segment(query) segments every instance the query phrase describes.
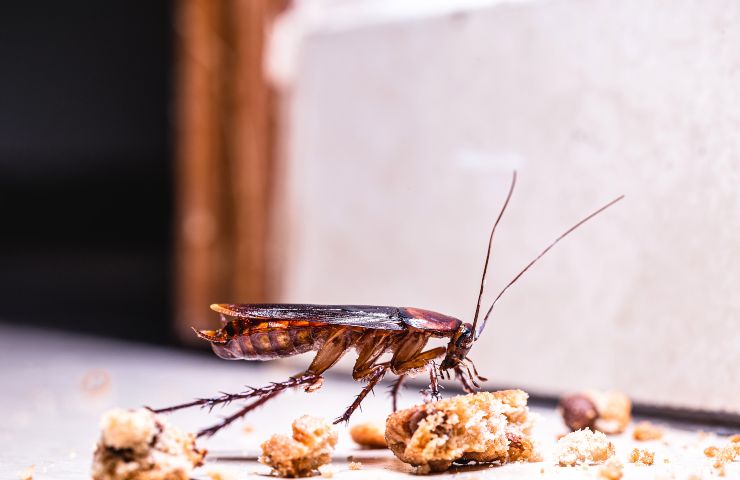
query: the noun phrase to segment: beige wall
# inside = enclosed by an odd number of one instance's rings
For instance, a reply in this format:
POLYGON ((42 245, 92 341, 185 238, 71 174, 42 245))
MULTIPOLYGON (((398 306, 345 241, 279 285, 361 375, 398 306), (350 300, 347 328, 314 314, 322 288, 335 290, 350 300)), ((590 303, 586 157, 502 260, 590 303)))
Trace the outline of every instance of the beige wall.
POLYGON ((740 3, 733 1, 677 1, 564 0, 510 3, 470 2, 463 8, 395 18, 389 2, 359 2, 360 20, 347 4, 325 11, 298 8, 278 26, 273 40, 270 69, 281 86, 284 108, 281 117, 285 199, 275 221, 274 266, 282 268, 281 299, 289 302, 386 304, 429 308, 471 320, 488 231, 502 202, 512 169, 519 169, 520 182, 496 243, 489 285, 491 295, 550 240, 590 210, 623 192, 627 199, 557 247, 498 304, 493 321, 470 355, 493 382, 552 393, 587 387, 622 388, 639 401, 740 412, 737 375, 740 352, 740 3))

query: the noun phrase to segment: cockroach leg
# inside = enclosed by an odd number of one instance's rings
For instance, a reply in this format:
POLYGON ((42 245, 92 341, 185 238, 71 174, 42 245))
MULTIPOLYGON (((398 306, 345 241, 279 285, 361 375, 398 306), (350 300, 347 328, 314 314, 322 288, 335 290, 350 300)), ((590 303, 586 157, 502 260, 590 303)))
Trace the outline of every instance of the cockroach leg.
POLYGON ((457 378, 460 382, 464 391, 467 393, 475 393, 476 389, 468 380, 465 376, 465 372, 458 364, 454 369, 457 378))
POLYGON ((430 382, 429 391, 430 397, 432 401, 437 401, 441 399, 440 391, 440 387, 439 383, 437 370, 435 362, 429 362, 428 366, 429 368, 430 382))
POLYGON ((286 389, 303 385, 308 385, 305 391, 313 391, 321 387, 323 379, 320 375, 310 372, 297 375, 283 382, 277 382, 261 388, 255 388, 249 387, 247 391, 237 394, 224 394, 218 397, 200 399, 190 402, 160 409, 152 409, 147 407, 155 413, 167 413, 195 406, 199 406, 211 409, 220 404, 227 404, 237 400, 249 399, 259 397, 269 396, 276 392, 280 392, 286 389))
POLYGON ((348 422, 351 416, 354 412, 361 404, 364 399, 367 395, 384 376, 389 367, 387 364, 380 365, 367 377, 368 381, 367 385, 362 389, 353 402, 341 416, 334 420, 334 425, 342 422, 348 422))
POLYGON ((225 418, 219 423, 198 432, 197 437, 205 436, 209 437, 213 435, 236 420, 244 416, 254 409, 265 403, 269 400, 275 397, 284 391, 284 389, 274 390, 258 399, 250 403, 235 413, 225 418))
POLYGON ((395 381, 392 384, 389 390, 392 400, 392 408, 393 412, 397 412, 397 402, 399 393, 403 383, 406 377, 405 375, 399 375, 395 381))
POLYGON ((488 378, 481 376, 478 372, 476 367, 474 363, 471 358, 466 358, 467 362, 469 362, 470 366, 472 366, 473 372, 478 380, 482 382, 484 382, 488 381, 488 378))

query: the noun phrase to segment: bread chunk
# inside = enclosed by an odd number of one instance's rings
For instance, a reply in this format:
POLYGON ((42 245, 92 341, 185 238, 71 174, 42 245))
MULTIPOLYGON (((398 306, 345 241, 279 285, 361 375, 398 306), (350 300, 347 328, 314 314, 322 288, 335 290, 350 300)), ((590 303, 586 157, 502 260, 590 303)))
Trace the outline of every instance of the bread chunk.
POLYGON ((402 461, 429 471, 445 471, 456 461, 497 462, 503 463, 517 461, 540 461, 541 457, 530 437, 532 422, 527 405, 528 394, 520 389, 494 392, 480 392, 419 405, 393 413, 387 418, 385 438, 389 448, 402 461))
POLYGON ((181 432, 167 423, 165 419, 147 409, 129 410, 115 409, 104 414, 101 423, 101 435, 94 454, 92 469, 92 480, 189 480, 193 468, 202 465, 207 450, 196 448, 194 434, 181 432))
POLYGON ((292 427, 293 433, 292 438, 282 435, 274 435, 261 445, 263 455, 259 458, 260 462, 271 467, 273 473, 281 477, 305 477, 318 474, 318 468, 331 462, 331 454, 339 436, 335 429, 323 419, 304 415, 293 422, 292 427))
POLYGON ((572 432, 559 439, 556 446, 555 456, 560 466, 572 466, 580 464, 599 464, 603 463, 614 455, 615 450, 614 446, 606 437, 603 433, 598 431, 594 432, 589 429, 584 429, 572 432))

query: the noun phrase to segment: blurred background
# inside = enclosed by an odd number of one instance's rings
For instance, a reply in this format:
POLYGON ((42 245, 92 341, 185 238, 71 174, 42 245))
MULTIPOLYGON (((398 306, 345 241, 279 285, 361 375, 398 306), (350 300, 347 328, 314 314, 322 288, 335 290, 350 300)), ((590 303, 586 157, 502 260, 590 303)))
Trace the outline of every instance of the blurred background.
POLYGON ((560 244, 502 299, 472 357, 496 386, 516 385, 547 396, 586 386, 623 389, 640 403, 740 413, 733 379, 740 356, 740 161, 740 6, 736 2, 573 0, 510 1, 260 0, 182 0, 138 4, 81 2, 4 7, 0 22, 0 210, 4 225, 0 239, 0 320, 7 325, 72 331, 159 344, 197 347, 189 327, 213 327, 218 319, 207 308, 213 302, 292 302, 417 306, 472 320, 488 232, 502 203, 514 168, 520 181, 494 246, 487 301, 551 240, 595 208, 623 193, 627 198, 560 244))

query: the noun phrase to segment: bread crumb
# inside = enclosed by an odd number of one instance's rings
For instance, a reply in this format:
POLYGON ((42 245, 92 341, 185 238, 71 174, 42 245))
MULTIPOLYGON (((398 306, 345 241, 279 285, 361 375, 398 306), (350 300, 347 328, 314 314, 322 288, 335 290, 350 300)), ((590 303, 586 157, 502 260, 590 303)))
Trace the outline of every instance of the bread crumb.
POLYGON ((20 480, 33 480, 33 478, 35 471, 35 465, 31 465, 24 469, 21 473, 20 471, 19 476, 20 480))
POLYGON ((249 434, 253 433, 255 429, 253 425, 249 424, 244 424, 241 429, 243 433, 248 434, 249 434))
POLYGON ((740 434, 735 434, 737 435, 731 435, 733 436, 729 437, 729 441, 733 443, 740 443, 740 434))
POLYGON ((350 436, 354 442, 363 447, 373 449, 382 449, 387 448, 385 437, 385 426, 376 422, 364 422, 352 426, 350 429, 350 436))
POLYGON ((641 441, 645 441, 658 440, 663 437, 663 433, 662 429, 647 421, 640 422, 634 427, 632 436, 634 440, 641 441))
POLYGON ((719 448, 715 446, 710 446, 704 449, 704 455, 710 458, 713 458, 717 456, 719 452, 719 448))
POLYGON ((620 461, 615 457, 611 457, 602 465, 598 471, 599 477, 609 480, 620 480, 623 476, 623 471, 624 467, 621 461, 620 461))
POLYGON ((96 368, 87 371, 80 380, 80 388, 84 395, 91 397, 98 397, 104 395, 109 391, 111 384, 111 378, 110 374, 106 369, 96 368))
POLYGON ((333 449, 337 442, 338 435, 335 429, 323 419, 305 415, 293 421, 292 428, 293 439, 283 435, 274 435, 261 445, 263 454, 258 461, 271 467, 273 473, 281 477, 304 477, 316 474, 319 467, 330 462, 333 449))
POLYGON ((92 468, 92 480, 162 480, 188 480, 193 468, 202 465, 207 450, 196 448, 195 437, 192 433, 183 433, 168 424, 166 420, 147 409, 129 410, 116 409, 105 413, 101 422, 101 435, 95 450, 92 468))
POLYGON ((419 467, 418 473, 446 471, 455 461, 463 460, 481 462, 541 461, 541 457, 535 445, 530 437, 532 422, 527 405, 528 394, 520 390, 508 390, 496 392, 482 392, 459 396, 416 406, 393 413, 387 419, 385 437, 389 448, 401 461, 419 467))
POLYGON ((572 432, 561 439, 557 442, 555 455, 560 466, 573 466, 579 464, 601 464, 614 455, 614 446, 601 431, 594 432, 589 429, 584 429, 572 432))
POLYGON ((211 480, 235 480, 238 478, 236 473, 230 470, 226 470, 221 468, 216 468, 218 469, 213 469, 209 470, 206 474, 211 480))
POLYGON ((631 451, 629 460, 632 463, 644 465, 653 465, 654 461, 654 452, 647 450, 642 450, 635 448, 631 451))
POLYGON ((350 470, 360 470, 363 468, 363 464, 360 462, 353 461, 348 464, 350 470))

